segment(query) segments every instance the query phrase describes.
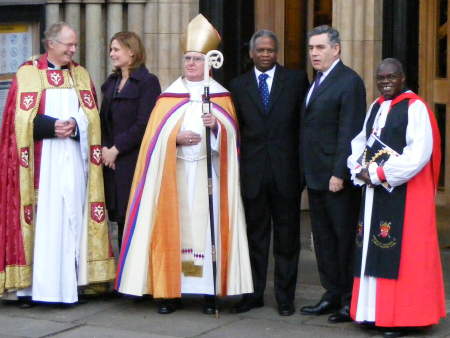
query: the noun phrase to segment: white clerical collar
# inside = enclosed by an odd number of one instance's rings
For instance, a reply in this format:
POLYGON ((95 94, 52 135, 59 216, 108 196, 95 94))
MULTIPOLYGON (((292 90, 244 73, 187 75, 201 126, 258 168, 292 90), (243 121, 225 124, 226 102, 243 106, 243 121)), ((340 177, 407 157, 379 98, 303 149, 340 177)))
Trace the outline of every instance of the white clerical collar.
POLYGON ((52 63, 48 60, 47 59, 48 68, 56 70, 67 69, 69 68, 68 65, 58 66, 52 63))
MULTIPOLYGON (((276 65, 274 65, 271 69, 265 72, 264 73, 267 74, 270 79, 272 79, 274 78, 275 68, 276 70, 276 65)), ((254 66, 254 70, 257 80, 259 76, 259 75, 263 73, 264 72, 262 72, 255 67, 254 66)))

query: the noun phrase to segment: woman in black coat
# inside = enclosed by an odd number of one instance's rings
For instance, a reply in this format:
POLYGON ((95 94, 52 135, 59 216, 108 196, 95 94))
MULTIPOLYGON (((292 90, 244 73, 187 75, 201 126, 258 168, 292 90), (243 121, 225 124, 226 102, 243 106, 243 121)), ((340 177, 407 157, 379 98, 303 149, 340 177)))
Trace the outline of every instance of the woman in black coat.
POLYGON ((139 37, 134 32, 118 32, 112 38, 110 44, 110 56, 114 70, 101 87, 103 98, 100 112, 102 132, 102 155, 104 167, 105 193, 109 219, 118 223, 119 245, 121 241, 127 205, 135 167, 141 143, 150 114, 161 91, 160 83, 157 77, 149 72, 145 66, 145 49, 139 37))

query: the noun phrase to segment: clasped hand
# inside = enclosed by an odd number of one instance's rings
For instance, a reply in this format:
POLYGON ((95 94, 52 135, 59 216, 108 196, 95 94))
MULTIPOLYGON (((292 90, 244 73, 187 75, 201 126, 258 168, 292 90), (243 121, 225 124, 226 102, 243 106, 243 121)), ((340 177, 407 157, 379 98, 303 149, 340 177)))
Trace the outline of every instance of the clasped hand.
POLYGON ((67 120, 62 120, 60 119, 56 120, 55 125, 55 136, 59 138, 66 138, 72 136, 76 129, 76 121, 72 118, 71 118, 67 120))
POLYGON ((369 172, 367 168, 362 168, 360 172, 356 174, 356 177, 361 180, 365 182, 369 187, 373 187, 373 185, 371 181, 369 172))
POLYGON ((104 165, 114 170, 115 170, 115 161, 119 152, 115 145, 110 148, 104 146, 103 148, 102 146, 102 161, 104 165))

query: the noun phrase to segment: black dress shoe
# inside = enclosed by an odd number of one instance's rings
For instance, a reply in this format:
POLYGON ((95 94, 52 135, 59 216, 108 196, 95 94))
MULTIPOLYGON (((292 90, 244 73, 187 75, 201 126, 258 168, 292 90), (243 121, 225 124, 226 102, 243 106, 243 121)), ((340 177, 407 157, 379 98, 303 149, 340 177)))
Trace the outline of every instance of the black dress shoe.
POLYGON ((316 304, 312 306, 305 306, 300 309, 301 314, 306 315, 319 315, 331 313, 337 309, 338 308, 338 304, 337 303, 326 300, 321 300, 316 304))
POLYGON ((161 300, 157 300, 157 308, 158 306, 157 312, 160 314, 169 314, 174 312, 178 309, 181 308, 181 301, 178 299, 172 300, 174 299, 159 299, 161 300))
POLYGON ((21 309, 27 309, 31 308, 35 306, 35 302, 34 304, 31 300, 22 300, 21 302, 20 300, 19 307, 21 309))
POLYGON ((214 299, 214 296, 209 295, 205 295, 204 298, 203 308, 202 311, 204 314, 211 315, 215 314, 216 310, 217 302, 218 301, 214 299))
POLYGON ((337 323, 348 322, 352 321, 349 311, 349 305, 342 306, 339 310, 332 314, 328 317, 328 321, 332 323, 337 323))
POLYGON ((257 308, 265 306, 262 298, 243 297, 242 300, 233 306, 230 311, 232 313, 242 313, 247 312, 254 308, 257 308))
POLYGON ((294 303, 284 303, 278 305, 278 312, 280 316, 290 316, 295 313, 295 308, 293 304, 294 303))
POLYGON ((405 331, 397 330, 387 330, 383 332, 383 337, 386 338, 392 338, 401 337, 406 335, 406 333, 405 331))
POLYGON ((20 309, 28 309, 35 306, 36 304, 31 300, 33 299, 29 296, 24 296, 26 297, 19 297, 18 300, 18 305, 20 309))

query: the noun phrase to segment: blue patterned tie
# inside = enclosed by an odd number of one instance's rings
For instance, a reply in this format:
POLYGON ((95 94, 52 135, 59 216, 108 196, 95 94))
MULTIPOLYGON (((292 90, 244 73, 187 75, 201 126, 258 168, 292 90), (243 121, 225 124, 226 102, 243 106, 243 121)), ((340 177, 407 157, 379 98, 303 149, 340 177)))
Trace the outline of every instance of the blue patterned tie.
POLYGON ((310 96, 311 99, 315 94, 317 94, 318 89, 320 85, 320 81, 323 74, 322 72, 318 71, 315 78, 313 91, 312 92, 310 96))
POLYGON ((265 112, 267 112, 269 107, 269 93, 268 86, 266 80, 269 76, 266 74, 262 73, 258 76, 259 84, 258 88, 261 97, 265 112))

